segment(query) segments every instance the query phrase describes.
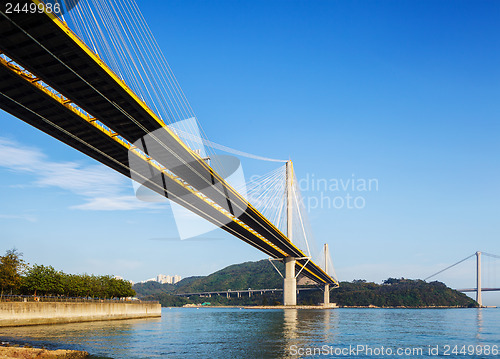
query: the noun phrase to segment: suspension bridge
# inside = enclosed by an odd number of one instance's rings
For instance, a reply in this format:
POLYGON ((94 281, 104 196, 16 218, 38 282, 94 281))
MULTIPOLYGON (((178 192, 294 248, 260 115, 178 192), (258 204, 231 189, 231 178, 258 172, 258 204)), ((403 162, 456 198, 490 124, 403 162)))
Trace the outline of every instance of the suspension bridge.
MULTIPOLYGON (((326 252, 324 261, 315 259, 309 246, 310 234, 291 160, 263 180, 274 184, 263 189, 254 184, 262 192, 251 191, 250 195, 243 195, 219 174, 210 163, 215 148, 224 149, 205 138, 198 121, 136 3, 132 0, 47 1, 21 0, 17 12, 3 4, 0 11, 0 108, 18 118, 185 208, 266 254, 271 258, 285 262, 283 298, 285 305, 296 305, 296 280, 300 273, 324 288, 326 304, 329 300, 329 289, 338 286, 326 252), (55 4, 72 10, 57 13, 55 4), (306 244, 299 248, 300 237, 306 244)), ((253 158, 280 161, 257 156, 253 158)))
MULTIPOLYGON (((424 279, 425 280, 432 278, 457 266, 474 257, 476 257, 475 275, 476 279, 476 288, 469 288, 455 289, 458 291, 466 293, 469 292, 476 292, 476 301, 481 307, 483 306, 482 293, 483 292, 500 291, 500 287, 493 286, 491 287, 482 287, 482 257, 483 255, 490 258, 495 259, 500 259, 500 256, 493 254, 477 251, 476 253, 472 254, 461 260, 431 275, 424 279)), ((493 268, 492 272, 495 273, 495 268, 493 268)))

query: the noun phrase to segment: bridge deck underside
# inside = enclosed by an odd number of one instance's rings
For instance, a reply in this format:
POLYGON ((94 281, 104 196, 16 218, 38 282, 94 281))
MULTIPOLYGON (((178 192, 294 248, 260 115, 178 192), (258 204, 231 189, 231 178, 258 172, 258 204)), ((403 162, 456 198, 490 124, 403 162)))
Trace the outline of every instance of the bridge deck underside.
MULTIPOLYGON (((232 214, 270 242, 271 246, 233 221, 228 222, 227 217, 157 170, 152 170, 147 162, 142 160, 134 161, 135 177, 144 177, 144 184, 157 192, 170 198, 276 259, 287 256, 304 257, 303 253, 295 246, 273 225, 211 169, 203 160, 181 142, 117 76, 68 29, 58 21, 45 14, 6 14, 0 13, 0 50, 35 75, 131 143, 148 138, 146 147, 140 148, 146 153, 154 154, 153 158, 167 169, 187 182, 226 211, 232 214), (157 171, 151 179, 143 176, 151 171, 157 171), (147 135, 151 132, 155 133, 153 137, 147 135)), ((24 79, 11 75, 5 67, 2 71, 1 92, 13 99, 1 98, 1 107, 15 116, 127 176, 134 176, 134 171, 130 171, 129 151, 98 131, 66 108, 27 83, 24 79), (58 125, 59 130, 41 119, 45 118, 58 125)), ((311 261, 297 260, 297 268, 306 267, 302 273, 318 283, 336 283, 321 268, 311 261)))
MULTIPOLYGON (((133 154, 128 149, 85 121, 79 116, 59 102, 39 91, 31 84, 18 76, 4 66, 0 66, 0 104, 1 108, 31 125, 119 172, 129 177, 131 176, 131 170, 129 166, 129 155, 133 154)), ((165 177, 166 186, 150 181, 145 182, 146 186, 158 193, 187 207, 213 223, 223 226, 227 222, 227 218, 199 198, 193 195, 183 187, 169 177, 165 177)), ((278 256, 279 252, 238 225, 229 223, 227 230, 272 256, 278 256)), ((158 178, 162 178, 160 172, 148 163, 137 156, 137 161, 143 162, 144 170, 157 172, 158 178)))

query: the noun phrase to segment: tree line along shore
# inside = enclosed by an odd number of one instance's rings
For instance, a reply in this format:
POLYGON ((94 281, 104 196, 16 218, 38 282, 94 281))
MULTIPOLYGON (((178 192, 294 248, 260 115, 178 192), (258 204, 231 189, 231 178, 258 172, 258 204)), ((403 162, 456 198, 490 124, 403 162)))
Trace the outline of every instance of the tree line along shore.
POLYGON ((57 270, 50 266, 40 265, 36 264, 32 265, 27 264, 22 258, 22 254, 16 250, 12 249, 6 251, 5 255, 0 256, 0 297, 7 295, 59 296, 72 297, 98 298, 102 299, 119 298, 135 296, 135 292, 132 288, 132 284, 125 280, 116 278, 110 275, 72 274, 68 274, 57 270))

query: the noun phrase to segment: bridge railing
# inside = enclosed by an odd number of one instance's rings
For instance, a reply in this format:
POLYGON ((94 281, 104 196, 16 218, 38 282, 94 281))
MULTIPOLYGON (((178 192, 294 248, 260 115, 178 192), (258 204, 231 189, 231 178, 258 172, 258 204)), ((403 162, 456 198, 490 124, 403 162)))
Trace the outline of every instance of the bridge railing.
POLYGON ((104 303, 125 303, 138 304, 146 302, 149 303, 160 303, 157 301, 148 301, 140 300, 134 297, 105 299, 101 298, 81 297, 52 296, 45 296, 23 295, 4 295, 0 297, 0 302, 81 302, 104 303))

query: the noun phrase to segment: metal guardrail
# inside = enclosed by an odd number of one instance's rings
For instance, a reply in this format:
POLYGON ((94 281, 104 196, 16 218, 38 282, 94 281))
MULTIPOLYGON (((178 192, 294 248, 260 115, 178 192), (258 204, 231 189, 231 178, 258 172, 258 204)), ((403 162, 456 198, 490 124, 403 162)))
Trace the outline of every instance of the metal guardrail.
POLYGON ((151 303, 160 303, 157 301, 148 301, 140 300, 136 298, 104 299, 100 298, 80 297, 51 296, 18 295, 4 295, 0 297, 0 302, 79 302, 102 303, 130 303, 134 304, 151 303))

